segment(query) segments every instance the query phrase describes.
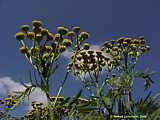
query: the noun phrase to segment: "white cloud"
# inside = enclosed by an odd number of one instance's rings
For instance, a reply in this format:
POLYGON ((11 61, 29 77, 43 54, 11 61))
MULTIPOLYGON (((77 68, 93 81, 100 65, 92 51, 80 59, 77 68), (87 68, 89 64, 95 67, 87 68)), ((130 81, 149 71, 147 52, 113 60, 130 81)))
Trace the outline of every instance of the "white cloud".
POLYGON ((24 91, 25 89, 25 87, 19 83, 17 82, 16 82, 9 77, 3 77, 1 78, 0 79, 0 90, 1 88, 0 92, 0 96, 6 95, 15 91, 24 91))
MULTIPOLYGON (((0 96, 7 96, 5 95, 10 94, 16 91, 24 91, 26 89, 23 85, 18 82, 14 81, 12 78, 8 77, 4 77, 0 78, 0 96)), ((26 98, 25 102, 29 103, 30 104, 31 104, 32 101, 35 101, 40 102, 46 104, 47 104, 47 98, 44 92, 39 88, 35 88, 35 90, 30 94, 28 98, 26 98)), ((30 111, 31 107, 29 104, 28 108, 30 111)))
POLYGON ((31 107, 31 102, 34 101, 41 103, 44 103, 42 104, 47 105, 48 101, 46 96, 44 92, 39 88, 36 88, 31 94, 29 97, 29 102, 28 100, 29 103, 29 107, 28 108, 30 111, 31 107))

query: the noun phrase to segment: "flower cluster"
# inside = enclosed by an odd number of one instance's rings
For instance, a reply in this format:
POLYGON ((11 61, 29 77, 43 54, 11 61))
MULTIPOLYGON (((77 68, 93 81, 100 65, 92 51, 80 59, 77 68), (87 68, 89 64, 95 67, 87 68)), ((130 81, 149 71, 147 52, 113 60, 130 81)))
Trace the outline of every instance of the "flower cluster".
POLYGON ((135 58, 135 60, 142 55, 148 51, 149 51, 150 47, 146 45, 145 46, 146 42, 147 41, 145 41, 143 36, 140 36, 136 38, 128 37, 121 37, 116 40, 113 40, 105 42, 101 49, 101 51, 102 51, 110 55, 113 60, 113 63, 111 60, 110 62, 112 65, 117 66, 124 62, 125 63, 129 62, 129 60, 134 60, 135 58))
MULTIPOLYGON (((53 116, 54 114, 54 118, 57 118, 61 116, 62 117, 63 115, 63 117, 68 115, 70 111, 71 112, 72 111, 72 107, 68 104, 66 102, 66 104, 62 106, 52 107, 46 106, 42 103, 38 103, 33 101, 31 105, 32 105, 32 110, 28 112, 24 115, 24 119, 25 118, 29 120, 38 119, 42 120, 46 119, 50 119, 51 115, 50 117, 51 112, 53 116)), ((82 105, 95 104, 96 102, 92 100, 82 98, 78 98, 76 103, 76 101, 73 101, 78 105, 82 105)), ((64 103, 65 100, 63 96, 62 97, 58 97, 57 100, 57 102, 58 100, 60 104, 64 103)), ((49 97, 54 101, 57 98, 54 96, 49 97)))
MULTIPOLYGON (((130 63, 130 61, 132 65, 132 60, 137 60, 138 56, 139 57, 148 51, 149 51, 150 47, 146 45, 146 41, 145 41, 143 36, 140 36, 136 38, 128 37, 122 37, 115 40, 108 41, 104 43, 100 50, 90 50, 90 46, 88 43, 84 43, 83 46, 81 46, 78 52, 73 53, 72 57, 71 55, 71 60, 69 64, 68 65, 68 70, 71 71, 77 75, 81 75, 84 73, 89 73, 90 75, 90 76, 98 74, 98 72, 102 71, 104 67, 107 71, 111 72, 112 70, 116 72, 116 68, 124 68, 126 69, 130 63), (90 73, 95 73, 93 74, 90 73)), ((99 76, 96 76, 96 80, 97 78, 99 76)))
POLYGON ((8 111, 7 113, 7 109, 13 108, 18 102, 18 98, 15 94, 13 95, 7 95, 9 96, 4 99, 1 99, 0 102, 1 109, 0 112, 0 119, 7 119, 8 118, 9 119, 13 119, 14 118, 8 111))
MULTIPOLYGON (((19 49, 22 54, 26 57, 30 64, 32 64, 35 69, 42 75, 43 79, 47 80, 51 73, 51 64, 59 58, 60 54, 66 50, 66 48, 70 47, 72 46, 72 42, 75 37, 77 45, 77 46, 81 44, 81 42, 88 38, 89 36, 90 35, 86 32, 80 32, 80 27, 74 27, 70 29, 67 28, 62 26, 57 27, 57 33, 55 34, 51 33, 48 29, 44 28, 42 22, 37 20, 33 20, 35 21, 32 21, 32 26, 26 25, 22 25, 21 28, 21 32, 17 32, 15 35, 15 38, 19 41, 21 46, 19 49), (31 28, 31 32, 30 30, 31 28)), ((85 47, 87 50, 87 45, 85 47)))
POLYGON ((126 37, 122 37, 116 40, 112 40, 108 42, 104 43, 103 48, 102 46, 101 50, 112 55, 113 57, 118 56, 122 56, 122 53, 124 56, 124 54, 132 58, 135 58, 140 56, 146 52, 149 51, 150 47, 144 44, 147 42, 145 41, 143 36, 140 36, 136 38, 126 37))
POLYGON ((72 62, 68 65, 68 69, 70 69, 70 66, 71 68, 74 62, 74 65, 77 70, 84 71, 84 72, 97 70, 102 71, 102 68, 105 64, 105 60, 110 59, 108 58, 103 55, 101 51, 85 50, 84 50, 80 52, 75 56, 75 59, 73 54, 72 58, 71 56, 72 62))
POLYGON ((8 95, 8 97, 3 100, 0 100, 0 104, 2 104, 6 106, 7 108, 11 108, 12 107, 16 104, 17 104, 18 100, 17 101, 17 96, 15 95, 8 95))
POLYGON ((21 46, 19 49, 20 51, 34 67, 37 70, 39 70, 39 72, 43 77, 45 80, 48 76, 49 77, 50 72, 49 72, 51 68, 50 68, 53 61, 58 59, 61 53, 65 51, 67 49, 65 48, 71 47, 72 43, 71 39, 74 35, 75 33, 62 26, 61 26, 57 28, 57 33, 55 34, 51 33, 48 29, 44 28, 41 21, 33 20, 35 21, 32 21, 31 31, 28 30, 30 30, 30 26, 28 25, 22 25, 21 28, 21 32, 17 32, 15 35, 15 38, 20 42, 21 46))
POLYGON ((49 115, 47 115, 47 114, 49 110, 46 108, 48 107, 46 107, 41 103, 32 102, 32 104, 31 104, 33 109, 30 111, 26 113, 25 112, 24 118, 26 118, 30 120, 36 119, 39 118, 40 120, 45 119, 47 119, 49 115))

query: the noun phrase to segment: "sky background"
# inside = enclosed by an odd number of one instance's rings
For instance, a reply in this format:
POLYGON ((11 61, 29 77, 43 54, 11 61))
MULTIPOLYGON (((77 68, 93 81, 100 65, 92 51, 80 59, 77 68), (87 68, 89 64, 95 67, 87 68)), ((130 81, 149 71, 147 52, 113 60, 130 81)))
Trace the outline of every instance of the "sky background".
MULTIPOLYGON (((137 65, 137 69, 143 70, 147 67, 156 72, 153 78, 156 84, 151 87, 151 90, 155 92, 160 91, 160 80, 159 82, 160 74, 160 41, 159 43, 160 35, 160 0, 0 0, 0 64, 0 86, 1 90, 0 94, 6 94, 4 83, 11 91, 14 86, 18 87, 17 83, 12 82, 21 79, 26 82, 27 80, 28 71, 31 69, 28 64, 25 60, 23 56, 18 52, 18 43, 14 37, 15 33, 19 31, 20 25, 25 24, 31 24, 31 21, 37 19, 42 20, 44 24, 48 29, 54 33, 56 31, 56 27, 60 25, 71 26, 75 26, 77 25, 81 27, 82 31, 86 31, 90 33, 89 43, 97 46, 103 43, 104 41, 116 38, 123 35, 134 35, 132 36, 144 35, 146 39, 151 47, 151 51, 140 59, 137 65)), ((80 82, 71 80, 65 86, 65 92, 63 92, 63 95, 68 96, 75 94, 77 88, 80 82)), ((63 63, 54 79, 58 80, 62 78, 63 70, 64 66, 63 65, 67 63, 67 59, 64 56, 63 63)), ((143 94, 142 83, 135 85, 136 96, 143 94)))

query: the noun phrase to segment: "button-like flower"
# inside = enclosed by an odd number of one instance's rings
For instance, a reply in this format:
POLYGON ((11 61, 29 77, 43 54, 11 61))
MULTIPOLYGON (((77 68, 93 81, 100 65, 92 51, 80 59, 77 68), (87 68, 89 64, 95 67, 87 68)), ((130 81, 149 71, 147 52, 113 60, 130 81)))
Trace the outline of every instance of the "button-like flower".
POLYGON ((81 32, 79 36, 80 40, 84 40, 88 39, 89 35, 89 33, 87 32, 81 32))
POLYGON ((48 35, 48 30, 44 28, 42 30, 41 28, 41 33, 43 36, 48 35))
POLYGON ((138 39, 136 39, 132 42, 135 44, 139 44, 140 43, 138 39))
POLYGON ((34 40, 35 38, 35 33, 33 32, 27 32, 27 36, 30 40, 34 40))
POLYGON ((21 30, 25 32, 25 33, 28 32, 29 28, 29 25, 22 25, 21 28, 21 30))
POLYGON ((35 32, 37 34, 41 34, 41 32, 42 28, 40 27, 34 27, 32 28, 33 32, 35 32))
POLYGON ((57 30, 59 34, 64 35, 68 32, 68 29, 64 27, 58 27, 57 30))
POLYGON ((118 39, 117 42, 118 43, 123 43, 124 40, 125 38, 126 37, 122 37, 118 39))
POLYGON ((19 51, 23 54, 29 53, 28 52, 28 48, 24 47, 20 47, 22 48, 19 48, 19 51))
POLYGON ((112 50, 114 51, 118 51, 118 47, 113 47, 112 50))
POLYGON ((140 44, 145 44, 145 40, 143 38, 141 41, 140 39, 140 44))
POLYGON ((71 29, 76 33, 80 32, 80 27, 78 26, 76 26, 71 29))
POLYGON ((87 43, 86 42, 83 46, 84 50, 89 50, 90 49, 90 45, 87 43))
POLYGON ((128 43, 124 41, 123 40, 123 45, 124 47, 128 46, 128 43))
POLYGON ((58 41, 61 39, 61 35, 57 33, 58 34, 55 34, 54 38, 57 42, 58 41))
POLYGON ((65 46, 61 45, 59 48, 59 50, 61 53, 65 51, 66 50, 65 46))
POLYGON ((18 40, 23 40, 25 38, 25 34, 22 32, 18 32, 15 34, 15 38, 18 40))
POLYGON ((94 51, 93 50, 88 50, 90 51, 87 51, 89 55, 90 53, 90 55, 94 53, 94 51))
POLYGON ((130 38, 124 38, 124 41, 128 43, 126 44, 130 44, 132 39, 130 38))
POLYGON ((71 40, 67 39, 64 39, 63 41, 63 45, 67 47, 70 47, 72 44, 71 40))
POLYGON ((36 34, 36 40, 40 41, 40 40, 44 39, 43 38, 42 34, 36 34))
POLYGON ((69 37, 73 37, 74 36, 74 32, 73 31, 69 31, 69 33, 68 31, 66 35, 69 37))
POLYGON ((32 22, 32 26, 37 27, 41 27, 42 26, 42 22, 38 20, 33 20, 32 22))
POLYGON ((140 48, 140 49, 142 52, 143 53, 147 51, 148 50, 144 47, 140 48))

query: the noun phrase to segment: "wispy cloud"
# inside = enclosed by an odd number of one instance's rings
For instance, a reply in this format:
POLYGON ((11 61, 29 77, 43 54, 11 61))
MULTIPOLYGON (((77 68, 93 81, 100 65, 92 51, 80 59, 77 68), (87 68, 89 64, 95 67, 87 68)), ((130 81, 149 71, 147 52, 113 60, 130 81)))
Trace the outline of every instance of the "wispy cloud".
MULTIPOLYGON (((0 96, 7 96, 5 95, 10 94, 16 91, 16 92, 19 91, 25 91, 26 88, 21 84, 20 83, 15 81, 10 77, 3 77, 1 78, 0 79, 0 96)), ((29 105, 27 109, 29 109, 30 111, 31 107, 30 105, 32 101, 40 102, 46 104, 47 104, 47 98, 45 94, 40 88, 36 88, 29 96, 24 102, 29 103, 29 105)))
POLYGON ((15 91, 24 91, 25 89, 25 87, 19 83, 13 80, 12 78, 8 77, 4 77, 0 78, 0 90, 1 88, 0 92, 0 96, 3 96, 11 93, 15 91))

